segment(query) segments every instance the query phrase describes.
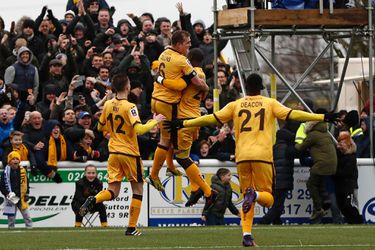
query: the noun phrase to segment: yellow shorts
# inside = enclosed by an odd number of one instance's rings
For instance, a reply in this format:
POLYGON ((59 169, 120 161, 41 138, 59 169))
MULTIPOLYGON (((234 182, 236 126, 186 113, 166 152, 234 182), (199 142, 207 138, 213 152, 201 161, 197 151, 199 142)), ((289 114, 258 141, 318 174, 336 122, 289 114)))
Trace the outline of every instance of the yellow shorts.
POLYGON ((126 155, 113 153, 110 153, 108 160, 108 164, 107 168, 108 174, 108 183, 118 182, 122 181, 125 176, 129 182, 136 182, 140 183, 143 182, 143 164, 140 157, 126 155))
MULTIPOLYGON (((171 120, 176 118, 177 116, 177 104, 169 104, 152 98, 151 103, 151 109, 153 113, 160 114, 164 115, 166 118, 166 120, 171 121, 171 120)), ((170 132, 165 129, 163 125, 161 125, 160 128, 160 136, 163 138, 167 139, 171 139, 171 135, 170 132)))
POLYGON ((275 174, 274 167, 271 163, 259 162, 242 162, 237 164, 237 172, 239 177, 240 185, 241 192, 245 192, 246 189, 250 187, 254 188, 257 191, 264 191, 272 193, 275 174))
POLYGON ((192 127, 188 128, 185 128, 178 130, 177 141, 177 143, 173 143, 174 146, 177 145, 177 150, 184 150, 182 151, 189 150, 191 147, 193 142, 198 139, 199 133, 199 128, 197 127, 192 127))

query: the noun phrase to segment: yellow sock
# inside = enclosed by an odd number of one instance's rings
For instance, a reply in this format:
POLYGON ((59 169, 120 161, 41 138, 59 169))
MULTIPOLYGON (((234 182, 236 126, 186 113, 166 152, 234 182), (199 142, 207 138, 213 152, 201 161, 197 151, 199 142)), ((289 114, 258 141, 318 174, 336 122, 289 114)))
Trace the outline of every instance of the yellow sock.
POLYGON ((106 222, 101 222, 101 227, 108 227, 108 223, 106 222))
POLYGON ((173 171, 174 169, 175 171, 176 167, 173 162, 173 156, 174 152, 173 148, 169 148, 169 149, 166 156, 166 161, 168 169, 173 171))
POLYGON ((264 192, 257 192, 257 199, 256 201, 261 205, 269 208, 270 207, 273 205, 274 201, 274 197, 268 192, 262 191, 264 192))
POLYGON ((253 203, 251 208, 249 212, 245 214, 243 212, 241 208, 241 213, 242 229, 243 233, 251 233, 252 229, 254 215, 254 211, 255 203, 253 203))
MULTIPOLYGON (((204 193, 205 198, 206 197, 209 197, 211 194, 211 188, 203 178, 198 167, 195 163, 192 163, 189 167, 185 169, 187 175, 192 184, 193 183, 194 183, 200 187, 204 193)), ((193 188, 192 186, 192 190, 194 190, 193 188)))
POLYGON ((81 222, 75 222, 75 225, 73 226, 77 227, 81 227, 81 222))
POLYGON ((130 206, 130 215, 128 227, 136 227, 137 222, 139 217, 140 212, 142 203, 142 195, 135 195, 134 193, 130 206))
POLYGON ((192 180, 190 180, 191 190, 192 191, 197 191, 199 189, 199 185, 195 182, 192 180))
POLYGON ((153 165, 152 164, 151 174, 151 178, 155 179, 159 177, 159 172, 163 165, 167 155, 168 149, 163 146, 159 145, 158 146, 155 151, 153 165))
POLYGON ((114 197, 113 198, 113 193, 111 191, 107 190, 103 190, 101 191, 95 196, 96 200, 96 203, 102 203, 104 201, 108 201, 113 199, 114 197))

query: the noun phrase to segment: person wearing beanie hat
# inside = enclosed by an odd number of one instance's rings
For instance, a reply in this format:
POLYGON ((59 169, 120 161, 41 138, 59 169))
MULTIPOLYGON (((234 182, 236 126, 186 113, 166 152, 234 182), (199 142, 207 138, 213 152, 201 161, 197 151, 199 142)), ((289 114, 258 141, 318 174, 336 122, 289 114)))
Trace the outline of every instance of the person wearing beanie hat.
POLYGON ((67 11, 66 11, 64 15, 64 19, 69 23, 74 19, 75 15, 75 14, 73 10, 69 10, 67 11))
POLYGON ((17 151, 13 151, 9 153, 7 158, 8 160, 8 164, 14 159, 18 160, 18 164, 21 160, 21 157, 19 153, 17 151))
POLYGON ((37 35, 35 34, 39 31, 37 25, 34 20, 30 19, 25 19, 22 25, 22 33, 16 38, 21 37, 25 37, 27 41, 27 46, 38 59, 40 63, 41 62, 46 51, 45 50, 46 47, 42 39, 37 35))
POLYGON ((199 25, 202 30, 199 30, 201 31, 197 33, 199 33, 206 29, 206 27, 204 21, 200 19, 196 20, 193 24, 193 26, 194 30, 196 26, 199 25))
POLYGON ((4 169, 4 171, 1 176, 0 183, 0 190, 5 198, 3 214, 8 216, 8 228, 10 229, 15 227, 16 222, 16 218, 17 208, 19 209, 22 215, 25 222, 25 226, 28 228, 32 228, 32 222, 29 211, 28 197, 29 189, 27 174, 26 169, 20 165, 21 159, 21 155, 16 151, 12 151, 7 155, 8 162, 4 169))
POLYGON ((273 163, 273 137, 276 119, 286 120, 289 119, 301 121, 322 121, 333 122, 337 121, 338 114, 326 113, 328 114, 313 114, 297 110, 293 110, 283 105, 275 99, 265 97, 260 95, 261 89, 264 88, 262 77, 257 73, 252 73, 246 80, 246 90, 249 91, 245 96, 235 101, 229 103, 222 109, 213 114, 202 116, 198 118, 186 120, 180 120, 176 119, 170 122, 164 122, 164 127, 168 128, 172 131, 186 127, 197 127, 210 125, 227 123, 233 120, 233 127, 235 131, 236 145, 235 159, 238 171, 240 183, 240 190, 242 190, 244 197, 241 216, 243 236, 242 242, 243 246, 247 247, 256 246, 252 233, 252 226, 254 215, 254 206, 257 201, 261 206, 272 207, 274 200, 272 193, 274 172, 273 163))
POLYGON ((346 127, 349 131, 353 140, 354 140, 355 143, 359 137, 363 136, 363 131, 361 127, 360 126, 360 121, 359 114, 357 110, 352 110, 348 112, 343 120, 343 122, 346 127))
POLYGON ((24 29, 29 28, 33 30, 34 31, 35 31, 36 25, 35 21, 31 19, 27 19, 23 22, 22 29, 24 29))

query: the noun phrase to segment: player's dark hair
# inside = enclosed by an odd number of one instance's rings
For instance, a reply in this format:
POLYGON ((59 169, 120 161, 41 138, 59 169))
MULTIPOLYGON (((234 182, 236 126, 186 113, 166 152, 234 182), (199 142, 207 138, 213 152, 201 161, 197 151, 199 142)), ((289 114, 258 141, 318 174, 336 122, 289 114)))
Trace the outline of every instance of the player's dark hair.
POLYGON ((260 92, 260 90, 264 89, 262 77, 258 74, 257 73, 253 73, 249 75, 246 80, 246 86, 245 86, 247 94, 251 95, 254 94, 259 94, 260 92))
POLYGON ((202 50, 198 48, 194 48, 188 51, 187 57, 191 63, 193 67, 200 67, 202 66, 202 62, 204 58, 204 55, 202 50))
POLYGON ((230 171, 229 169, 225 168, 219 168, 216 173, 217 177, 220 178, 225 175, 229 173, 230 171))
POLYGON ((113 76, 112 81, 112 86, 116 91, 117 92, 123 91, 126 85, 129 84, 129 80, 127 75, 123 73, 121 73, 113 76))
POLYGON ((178 44, 178 43, 182 43, 184 42, 186 38, 190 37, 190 34, 186 31, 182 30, 178 30, 176 31, 172 34, 172 37, 171 42, 172 46, 174 46, 178 44))

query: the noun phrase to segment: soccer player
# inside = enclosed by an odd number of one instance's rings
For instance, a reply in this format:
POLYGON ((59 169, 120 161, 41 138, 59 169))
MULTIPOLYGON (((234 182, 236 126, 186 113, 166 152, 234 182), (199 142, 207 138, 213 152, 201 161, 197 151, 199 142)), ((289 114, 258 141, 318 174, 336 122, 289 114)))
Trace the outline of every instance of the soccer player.
POLYGON ((90 195, 80 209, 80 215, 83 216, 92 209, 95 204, 114 199, 118 196, 121 186, 121 182, 125 176, 131 184, 133 194, 130 209, 130 213, 129 224, 124 235, 135 236, 141 235, 141 232, 135 228, 139 217, 142 202, 143 190, 143 166, 138 148, 137 135, 141 135, 149 131, 158 123, 166 119, 162 114, 154 115, 154 119, 152 119, 145 124, 141 123, 136 105, 127 101, 127 97, 130 92, 130 83, 128 77, 124 74, 117 74, 112 79, 112 85, 117 93, 115 98, 105 103, 104 108, 99 120, 98 131, 106 131, 110 133, 110 137, 108 146, 110 155, 108 161, 108 189, 100 192, 94 197, 90 195))
MULTIPOLYGON (((166 79, 180 79, 184 77, 188 78, 189 82, 194 85, 200 90, 207 91, 208 87, 206 83, 198 77, 196 72, 186 56, 191 44, 190 34, 185 31, 175 31, 172 36, 172 46, 164 51, 159 58, 159 74, 166 79)), ((153 112, 157 114, 162 114, 170 121, 177 118, 177 106, 181 98, 181 91, 187 86, 185 81, 180 81, 181 83, 173 89, 167 88, 162 84, 154 83, 154 90, 152 95, 151 106, 153 112)), ((160 132, 160 141, 155 152, 153 165, 150 176, 148 178, 148 182, 160 191, 164 191, 164 188, 158 176, 160 170, 166 158, 170 145, 171 134, 161 125, 160 132)), ((196 175, 194 178, 198 179, 202 177, 196 175)), ((172 135, 172 137, 176 137, 178 135, 172 135)), ((170 149, 169 154, 173 153, 170 149)))
POLYGON ((256 246, 251 233, 254 214, 254 207, 256 200, 261 206, 271 207, 273 203, 272 189, 274 176, 272 143, 272 139, 274 132, 274 124, 276 117, 283 120, 290 119, 300 121, 305 121, 309 120, 334 122, 337 118, 337 114, 328 113, 324 115, 322 114, 313 114, 297 110, 293 110, 284 106, 275 99, 268 98, 260 95, 260 91, 264 88, 261 76, 253 72, 246 80, 246 96, 228 104, 224 108, 213 114, 204 116, 190 120, 175 120, 171 122, 165 122, 165 126, 170 125, 171 129, 189 127, 204 126, 214 124, 223 124, 233 120, 235 132, 236 144, 236 150, 235 157, 240 183, 240 187, 244 195, 244 200, 241 213, 241 217, 243 233, 243 245, 246 247, 256 246))
MULTIPOLYGON (((188 201, 184 206, 191 206, 197 203, 200 197, 205 196, 210 202, 206 205, 209 207, 214 199, 216 194, 212 194, 212 189, 202 177, 198 166, 190 159, 190 151, 192 144, 199 136, 199 128, 195 127, 185 128, 178 131, 176 138, 172 138, 173 140, 174 153, 176 154, 176 160, 184 169, 191 183, 191 194, 188 201)), ((177 118, 182 120, 200 117, 200 108, 201 100, 204 99, 208 92, 202 90, 195 85, 189 84, 182 92, 181 100, 178 106, 177 118)), ((201 66, 204 56, 203 52, 199 48, 195 48, 190 50, 187 56, 198 76, 205 81, 206 79, 205 75, 201 66)), ((165 79, 162 77, 158 77, 157 82, 161 83, 168 88, 172 88, 179 84, 180 79, 176 80, 165 79)))

